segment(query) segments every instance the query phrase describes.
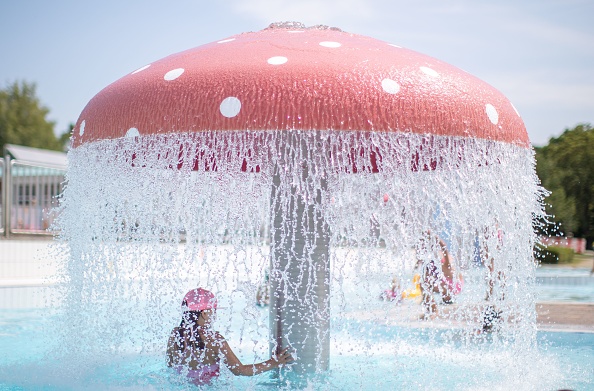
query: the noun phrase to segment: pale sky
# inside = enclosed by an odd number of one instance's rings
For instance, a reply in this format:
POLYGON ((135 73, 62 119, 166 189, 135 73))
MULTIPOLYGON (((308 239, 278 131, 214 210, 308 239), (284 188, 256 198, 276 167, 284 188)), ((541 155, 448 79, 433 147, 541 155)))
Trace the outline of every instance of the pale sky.
POLYGON ((347 32, 369 36, 423 53, 454 65, 484 80, 504 93, 519 111, 526 125, 530 139, 534 145, 545 145, 549 139, 582 122, 594 122, 594 0, 506 0, 492 1, 470 0, 218 0, 102 0, 91 2, 71 0, 0 0, 0 87, 19 79, 37 83, 37 95, 50 112, 48 119, 56 121, 56 134, 64 132, 70 122, 74 123, 89 100, 104 87, 130 72, 165 56, 243 32, 260 30, 277 21, 300 21, 308 26, 320 24, 338 27, 347 32))

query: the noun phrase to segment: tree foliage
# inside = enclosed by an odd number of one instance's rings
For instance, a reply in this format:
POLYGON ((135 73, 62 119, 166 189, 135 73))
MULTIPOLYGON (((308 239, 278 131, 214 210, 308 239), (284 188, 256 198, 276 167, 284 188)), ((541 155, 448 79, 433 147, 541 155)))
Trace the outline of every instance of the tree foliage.
POLYGON ((47 119, 49 109, 42 105, 36 95, 36 86, 34 83, 20 82, 17 81, 0 90, 0 147, 7 143, 46 149, 59 150, 63 150, 64 146, 54 133, 54 129, 55 123, 47 119))
POLYGON ((594 128, 589 124, 580 124, 572 129, 566 129, 562 135, 556 138, 551 138, 548 145, 536 149, 537 171, 543 186, 552 193, 547 199, 547 211, 552 215, 555 222, 560 224, 562 230, 566 233, 572 233, 577 236, 586 238, 589 246, 594 238, 594 128))

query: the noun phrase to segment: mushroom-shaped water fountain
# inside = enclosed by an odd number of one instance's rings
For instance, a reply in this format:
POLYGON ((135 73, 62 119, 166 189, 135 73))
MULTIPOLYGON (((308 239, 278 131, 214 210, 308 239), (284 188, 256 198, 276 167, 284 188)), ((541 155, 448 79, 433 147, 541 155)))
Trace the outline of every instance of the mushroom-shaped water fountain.
MULTIPOLYGON (((74 129, 60 227, 69 247, 67 302, 85 326, 78 331, 88 342, 102 338, 94 330, 110 331, 109 350, 128 344, 157 346, 164 342, 159 330, 185 291, 199 283, 227 298, 230 305, 247 299, 242 313, 248 323, 253 314, 250 301, 264 268, 270 268, 269 350, 290 344, 298 361, 289 370, 299 374, 325 371, 330 367, 330 317, 348 318, 354 302, 346 298, 330 309, 331 290, 345 288, 362 301, 375 302, 383 284, 411 271, 411 251, 429 228, 448 242, 457 270, 471 270, 477 241, 482 244, 484 259, 494 260, 494 275, 506 274, 507 282, 498 284, 513 305, 498 304, 509 312, 499 335, 516 337, 519 329, 533 339, 534 301, 524 283, 533 279, 533 220, 543 213, 528 135, 517 111, 499 91, 469 74, 436 59, 382 41, 321 26, 307 28, 297 23, 278 23, 258 32, 244 33, 166 57, 134 71, 100 91, 83 110, 74 129), (126 330, 124 315, 134 312, 144 328, 152 331, 153 340, 138 340, 126 330), (84 312, 84 308, 104 306, 114 316, 101 318, 84 312), (114 297, 125 297, 128 305, 114 306, 114 297), (505 246, 498 242, 496 232, 505 232, 505 246), (340 251, 359 249, 356 255, 340 251)), ((448 321, 466 323, 466 331, 480 323, 477 304, 486 294, 477 287, 473 298, 448 321)))

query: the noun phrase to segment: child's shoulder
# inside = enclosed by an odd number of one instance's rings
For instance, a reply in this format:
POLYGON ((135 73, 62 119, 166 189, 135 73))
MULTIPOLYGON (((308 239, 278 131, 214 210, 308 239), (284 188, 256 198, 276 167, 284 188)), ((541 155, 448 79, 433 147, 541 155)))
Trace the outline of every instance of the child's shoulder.
POLYGON ((222 335, 222 334, 217 331, 212 331, 204 334, 205 341, 206 340, 214 342, 220 342, 225 340, 225 339, 222 335))

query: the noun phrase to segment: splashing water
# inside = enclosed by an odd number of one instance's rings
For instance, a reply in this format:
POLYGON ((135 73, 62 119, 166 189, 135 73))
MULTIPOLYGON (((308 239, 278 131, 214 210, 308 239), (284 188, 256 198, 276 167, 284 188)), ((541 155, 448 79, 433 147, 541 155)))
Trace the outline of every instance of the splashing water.
POLYGON ((146 64, 105 88, 87 104, 73 130, 67 182, 57 226, 60 240, 54 254, 64 265, 59 292, 63 304, 26 323, 27 328, 44 327, 42 343, 29 350, 23 340, 8 339, 12 356, 0 365, 0 386, 54 389, 186 389, 195 387, 166 366, 165 348, 172 328, 180 322, 182 296, 198 285, 215 293, 220 303, 215 325, 244 363, 266 361, 279 347, 292 347, 296 362, 277 372, 249 378, 235 377, 224 367, 213 389, 547 389, 594 383, 590 371, 566 363, 540 343, 535 324, 535 224, 546 218, 541 204, 546 191, 539 186, 527 134, 519 113, 499 91, 451 65, 399 46, 321 25, 308 28, 297 22, 281 22, 261 31, 239 34, 146 64))
MULTIPOLYGON (((216 326, 238 350, 244 362, 263 361, 278 344, 295 346, 298 364, 281 372, 278 380, 262 377, 239 383, 225 370, 215 385, 221 389, 271 384, 288 388, 365 388, 368 384, 407 385, 437 389, 464 384, 470 389, 523 388, 519 374, 536 377, 545 363, 536 348, 533 247, 536 241, 533 224, 543 216, 543 189, 538 185, 531 149, 487 140, 379 132, 211 132, 147 136, 89 143, 69 151, 68 183, 63 197, 59 237, 66 247, 64 323, 55 353, 64 358, 62 371, 79 375, 82 385, 92 366, 112 365, 108 376, 114 385, 126 378, 161 388, 185 387, 185 382, 166 372, 164 350, 170 330, 179 322, 181 299, 186 291, 199 285, 215 292, 221 305, 216 326), (439 304, 437 317, 419 322, 424 306, 413 300, 383 302, 377 299, 395 280, 404 291, 411 283, 418 258, 424 266, 435 258, 436 248, 422 244, 428 229, 448 244, 454 269, 462 274, 465 285, 452 305, 439 304), (268 269, 272 285, 271 316, 255 306, 255 295, 268 269), (480 333, 490 281, 494 287, 488 299, 502 319, 493 333, 480 333), (297 370, 301 353, 314 355, 315 371, 297 370), (303 331, 316 341, 313 351, 304 353, 303 331), (518 358, 534 366, 528 373, 517 365, 518 358), (477 266, 477 258, 492 262, 493 270, 477 266), (279 336, 272 327, 277 323, 290 326, 279 336), (126 365, 131 356, 143 364, 126 365)), ((534 384, 555 384, 561 375, 554 373, 534 384)))

